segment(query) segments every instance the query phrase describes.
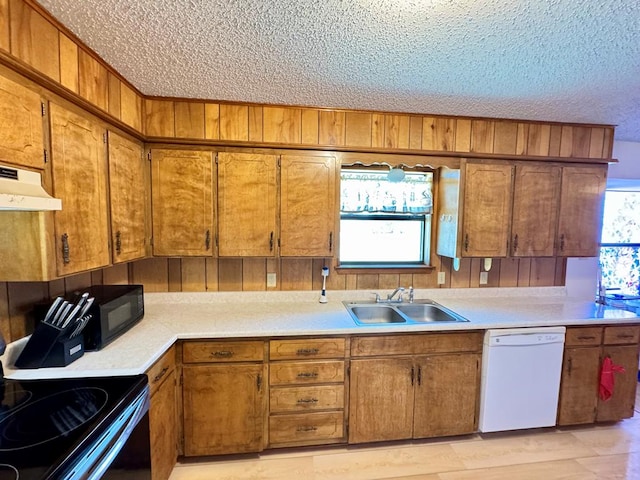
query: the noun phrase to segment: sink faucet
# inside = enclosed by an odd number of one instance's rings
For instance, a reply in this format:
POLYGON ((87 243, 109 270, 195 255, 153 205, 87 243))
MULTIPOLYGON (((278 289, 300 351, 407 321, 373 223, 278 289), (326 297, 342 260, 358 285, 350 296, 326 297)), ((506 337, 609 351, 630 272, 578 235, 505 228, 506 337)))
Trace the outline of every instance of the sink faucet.
POLYGON ((402 303, 403 300, 402 295, 405 290, 405 288, 403 287, 399 287, 395 289, 393 293, 389 294, 387 297, 387 302, 393 302, 402 303), (396 300, 393 299, 396 294, 398 294, 398 299, 396 300))

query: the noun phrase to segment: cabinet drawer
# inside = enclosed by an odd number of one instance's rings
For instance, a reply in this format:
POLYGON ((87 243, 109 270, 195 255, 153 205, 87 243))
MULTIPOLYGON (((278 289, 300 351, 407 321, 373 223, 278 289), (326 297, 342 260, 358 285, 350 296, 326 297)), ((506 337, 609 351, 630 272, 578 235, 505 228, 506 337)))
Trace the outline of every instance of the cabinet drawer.
POLYGON ((260 341, 196 341, 183 343, 183 363, 205 363, 256 361, 264 361, 264 342, 260 341))
POLYGON ((565 341, 565 346, 597 346, 601 344, 603 331, 602 327, 593 327, 581 328, 569 328, 566 330, 565 341))
POLYGON ((344 361, 339 361, 308 362, 291 362, 271 363, 269 375, 270 381, 270 385, 287 385, 317 383, 340 383, 344 381, 344 361))
POLYGON ((161 358, 157 360, 152 367, 150 367, 146 373, 148 378, 150 392, 150 396, 152 396, 165 379, 168 377, 175 367, 175 347, 172 346, 161 358))
POLYGON ((329 440, 336 439, 340 439, 344 437, 344 416, 343 412, 323 412, 319 413, 298 414, 273 416, 269 420, 269 436, 271 444, 304 443, 312 444, 317 443, 323 443, 329 440))
POLYGON ((482 352, 483 332, 466 332, 464 333, 448 333, 405 335, 372 336, 356 337, 351 340, 351 355, 356 357, 363 356, 397 355, 408 355, 438 353, 477 352, 482 352))
POLYGON ((611 326, 604 328, 604 344, 608 345, 631 344, 637 343, 640 339, 640 326, 611 326))
POLYGON ((307 339, 285 340, 274 340, 270 341, 270 360, 292 360, 326 358, 345 358, 345 338, 326 338, 324 339, 307 339))
POLYGON ((293 412, 313 410, 317 410, 340 409, 344 408, 344 385, 324 385, 322 386, 305 386, 295 387, 273 388, 270 391, 270 413, 276 413, 293 412))

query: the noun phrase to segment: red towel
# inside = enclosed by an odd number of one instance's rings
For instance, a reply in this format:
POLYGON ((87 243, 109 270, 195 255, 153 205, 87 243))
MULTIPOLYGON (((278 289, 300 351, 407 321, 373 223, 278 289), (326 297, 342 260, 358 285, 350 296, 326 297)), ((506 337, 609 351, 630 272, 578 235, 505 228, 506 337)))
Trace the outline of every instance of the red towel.
POLYGON ((610 357, 606 357, 603 362, 601 369, 599 391, 599 395, 602 400, 605 401, 609 400, 613 394, 614 388, 614 373, 624 373, 625 371, 623 366, 614 364, 610 357))

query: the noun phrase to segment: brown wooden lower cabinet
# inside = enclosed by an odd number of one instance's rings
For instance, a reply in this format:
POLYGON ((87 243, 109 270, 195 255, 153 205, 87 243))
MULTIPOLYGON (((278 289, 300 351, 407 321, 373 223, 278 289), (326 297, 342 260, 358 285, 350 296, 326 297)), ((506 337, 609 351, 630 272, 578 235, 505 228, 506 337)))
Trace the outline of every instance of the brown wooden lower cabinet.
POLYGON ((566 334, 557 425, 573 425, 609 421, 616 421, 633 416, 637 383, 638 361, 638 352, 640 337, 640 326, 626 325, 622 326, 575 327, 568 328, 566 334), (603 360, 609 356, 614 364, 623 366, 625 372, 614 373, 614 392, 612 397, 606 401, 599 398, 600 373, 603 360))
POLYGON ((183 365, 182 369, 184 445, 183 452, 185 456, 196 456, 256 452, 263 450, 265 441, 265 426, 267 397, 266 364, 264 364, 264 341, 196 341, 183 343, 183 365))
POLYGON ((363 337, 352 341, 352 354, 376 356, 373 358, 352 358, 350 370, 349 431, 349 443, 358 443, 466 434, 476 431, 482 340, 482 334, 473 332, 468 334, 444 334, 386 337, 363 337), (383 357, 389 349, 397 355, 383 357), (414 355, 432 351, 432 354, 414 355))
POLYGON ((345 385, 345 368, 346 342, 345 338, 328 338, 322 339, 304 338, 300 339, 270 340, 269 352, 269 398, 269 447, 286 447, 342 443, 346 442, 345 415, 345 401, 347 389, 345 385))
POLYGON ((147 373, 150 389, 150 404, 149 415, 152 480, 167 480, 175 466, 177 458, 178 428, 176 411, 177 401, 177 389, 175 363, 175 349, 171 348, 166 354, 151 367, 147 373))

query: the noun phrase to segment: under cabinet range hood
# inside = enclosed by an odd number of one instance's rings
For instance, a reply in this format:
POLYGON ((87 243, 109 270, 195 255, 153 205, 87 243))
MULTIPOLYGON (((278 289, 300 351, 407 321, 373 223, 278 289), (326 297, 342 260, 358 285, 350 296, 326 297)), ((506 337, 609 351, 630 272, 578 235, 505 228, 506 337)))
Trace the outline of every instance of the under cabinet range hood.
POLYGON ((62 200, 51 197, 43 188, 41 184, 41 174, 36 172, 0 165, 0 210, 11 211, 39 211, 62 210, 62 200))

